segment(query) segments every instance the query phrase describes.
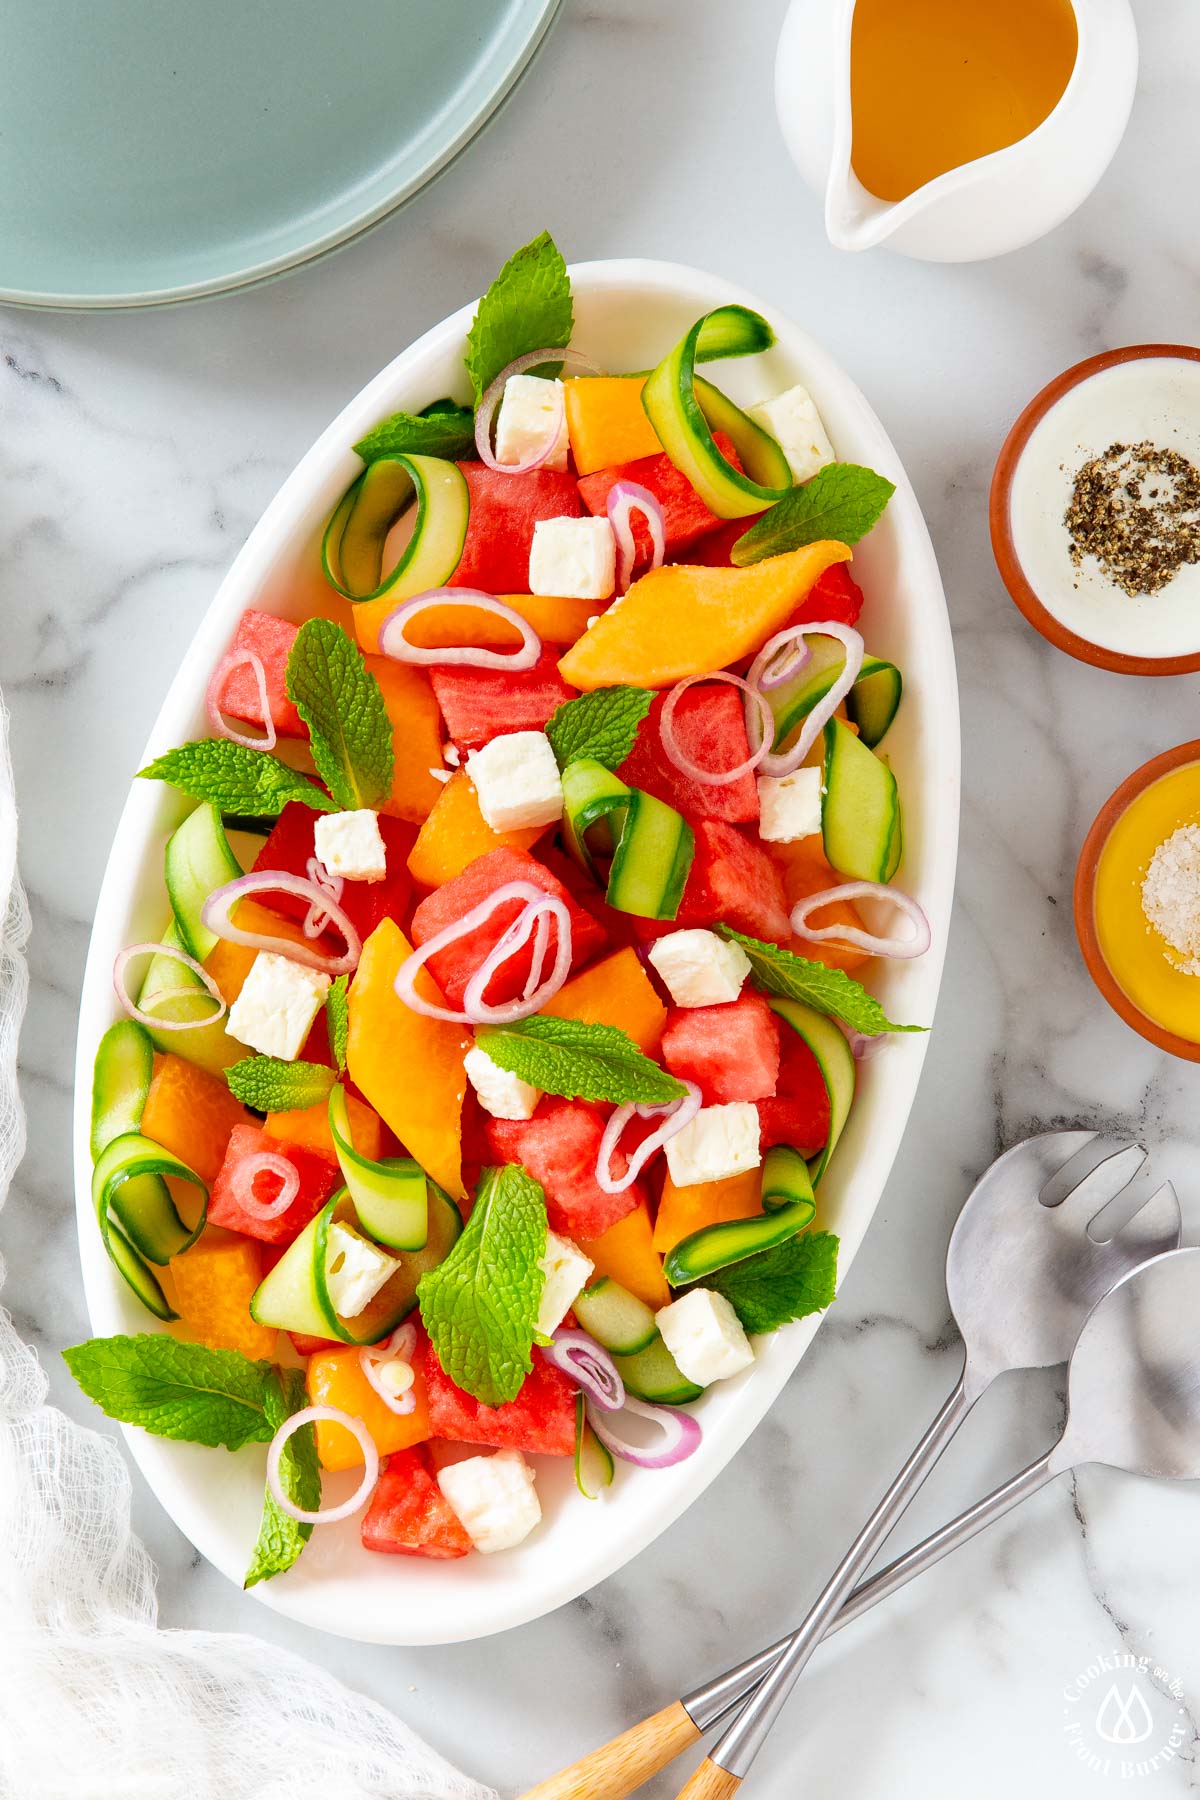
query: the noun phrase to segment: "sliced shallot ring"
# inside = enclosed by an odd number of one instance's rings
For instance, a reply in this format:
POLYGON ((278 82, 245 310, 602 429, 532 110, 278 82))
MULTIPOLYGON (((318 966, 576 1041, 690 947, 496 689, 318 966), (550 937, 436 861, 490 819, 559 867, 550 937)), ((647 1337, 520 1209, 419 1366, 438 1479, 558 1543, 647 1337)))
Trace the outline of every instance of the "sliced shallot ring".
POLYGON ((296 1166, 288 1157, 273 1152, 263 1151, 238 1161, 234 1167, 230 1184, 232 1196, 246 1213, 261 1221, 268 1221, 279 1217, 287 1211, 299 1194, 300 1176, 296 1166), (255 1182, 259 1175, 276 1175, 280 1183, 279 1193, 270 1201, 260 1201, 255 1191, 255 1182))
POLYGON ((701 784, 715 786, 726 786, 758 768, 770 751, 774 720, 770 706, 763 694, 746 679, 726 671, 716 671, 709 674, 697 674, 682 679, 669 691, 662 710, 659 726, 661 742, 668 760, 685 775, 701 784), (719 772, 704 769, 682 751, 674 725, 674 715, 681 695, 694 684, 712 681, 732 685, 759 706, 758 744, 747 759, 731 770, 719 772))
POLYGON ((404 602, 388 615, 380 629, 378 643, 380 652, 394 660, 419 666, 458 666, 496 669, 518 672, 534 667, 542 652, 542 641, 528 621, 513 608, 491 595, 475 589, 442 587, 428 590, 404 602), (466 645, 427 647, 410 644, 404 632, 410 619, 432 607, 459 606, 492 614, 511 625, 519 632, 522 641, 519 648, 509 651, 466 645))
POLYGON ((584 1331, 560 1326, 553 1334, 550 1345, 541 1347, 543 1356, 564 1372, 583 1390, 590 1400, 606 1411, 618 1411, 626 1402, 626 1392, 622 1378, 609 1351, 584 1331))
POLYGON ((539 1009, 562 988, 570 972, 573 953, 571 917, 563 899, 543 892, 539 899, 530 901, 467 983, 463 997, 464 1008, 474 1023, 503 1024, 523 1019, 539 1009), (530 976, 520 999, 493 1005, 483 997, 496 970, 524 947, 535 932, 530 976), (553 917, 556 924, 555 960, 547 977, 545 970, 549 931, 542 929, 542 921, 553 917))
POLYGON ((626 1103, 616 1109, 607 1122, 597 1156, 595 1180, 603 1192, 614 1195, 627 1191, 651 1157, 692 1120, 700 1109, 702 1096, 698 1084, 685 1080, 686 1094, 675 1100, 655 1105, 626 1103), (611 1170, 612 1159, 626 1126, 635 1113, 642 1119, 665 1115, 663 1124, 643 1140, 628 1158, 626 1172, 622 1177, 615 1177, 611 1170))
MULTIPOLYGON (((123 1011, 134 1020, 156 1031, 186 1031, 216 1023, 229 1009, 214 979, 201 963, 180 948, 164 943, 144 942, 127 947, 117 954, 113 967, 113 986, 123 1011), (142 955, 165 956, 184 965, 197 975, 208 994, 217 1004, 214 1012, 200 1019, 177 1021, 165 1019, 141 1010, 129 994, 125 984, 125 973, 130 960, 142 955)), ((158 1001, 191 995, 197 991, 193 988, 179 987, 160 991, 154 998, 158 1001)))
POLYGON ((416 1409, 416 1385, 399 1395, 391 1392, 381 1378, 381 1370, 389 1361, 400 1360, 410 1364, 417 1344, 416 1330, 411 1323, 403 1323, 382 1343, 361 1346, 359 1353, 360 1365, 365 1378, 388 1409, 398 1416, 408 1416, 416 1409))
POLYGON ((889 1040, 887 1034, 871 1035, 860 1031, 850 1026, 843 1020, 835 1019, 835 1023, 839 1026, 845 1037, 855 1060, 861 1062, 872 1058, 884 1048, 889 1040))
MULTIPOLYGON (((314 855, 307 859, 306 874, 324 894, 328 894, 335 903, 342 901, 346 878, 330 873, 318 857, 314 855)), ((310 939, 317 939, 330 927, 329 913, 314 902, 309 908, 302 927, 305 936, 310 939)))
POLYGON ((206 691, 206 709, 214 733, 243 747, 264 752, 273 750, 278 739, 271 711, 264 664, 256 653, 246 648, 231 649, 215 668, 206 691), (228 724, 221 705, 221 694, 226 680, 234 669, 247 664, 255 676, 259 694, 265 735, 257 737, 238 732, 228 724))
POLYGON ((530 472, 543 466, 555 452, 565 421, 565 397, 561 386, 555 389, 556 406, 545 444, 517 463, 502 463, 496 458, 491 441, 493 420, 508 380, 532 368, 554 363, 573 367, 580 373, 600 375, 599 365, 579 352, 566 348, 547 348, 528 352, 507 365, 486 388, 475 413, 475 440, 477 452, 482 462, 493 471, 516 475, 530 472))
MULTIPOLYGON (((846 653, 842 671, 828 691, 805 717, 799 736, 791 748, 779 754, 769 753, 763 757, 760 768, 762 774, 772 777, 784 777, 801 766, 821 733, 851 690, 860 672, 865 652, 864 638, 857 630, 838 621, 807 621, 786 628, 769 639, 756 656, 748 672, 748 682, 761 692, 771 663, 785 644, 814 635, 832 636, 844 646, 846 653)), ((753 750, 764 739, 761 717, 751 715, 748 705, 746 711, 747 734, 753 750)), ((791 673, 804 665, 801 659, 790 664, 791 673)))
POLYGON ((336 1407, 315 1405, 293 1413, 280 1425, 269 1445, 267 1455, 267 1486, 276 1504, 288 1517, 298 1522, 318 1525, 337 1523, 359 1511, 369 1498, 378 1480, 380 1468, 379 1451, 363 1421, 336 1407), (313 1511, 300 1508, 284 1493, 279 1476, 279 1466, 284 1446, 293 1434, 304 1425, 323 1421, 340 1425, 352 1434, 364 1452, 363 1479, 350 1498, 336 1506, 313 1511))
POLYGON ((860 880, 825 889, 805 897, 792 909, 790 920, 794 934, 813 942, 838 942, 873 955, 895 959, 910 959, 924 954, 930 948, 932 933, 928 917, 917 902, 898 888, 885 884, 860 880), (909 936, 902 938, 880 936, 854 926, 839 924, 813 926, 808 923, 809 914, 837 901, 851 902, 860 899, 872 899, 892 905, 906 917, 914 929, 909 936))
POLYGON ((617 1417, 589 1404, 587 1410, 588 1420, 600 1441, 615 1455, 644 1469, 653 1470, 674 1466, 690 1457, 699 1447, 702 1437, 701 1425, 692 1415, 673 1407, 648 1403, 627 1395, 623 1411, 649 1420, 663 1432, 666 1442, 659 1452, 644 1451, 622 1437, 617 1429, 617 1417))
MULTIPOLYGON (((412 951, 401 966, 394 983, 395 992, 405 1005, 424 1016, 458 1024, 510 1022, 530 1015, 558 990, 566 976, 548 991, 527 992, 520 1001, 510 1002, 507 1007, 491 1009, 488 1018, 468 1011, 455 1011, 426 1000, 416 991, 415 978, 433 955, 485 924, 499 905, 515 899, 524 903, 524 907, 504 933, 488 959, 490 963, 501 945, 510 940, 514 928, 529 920, 519 944, 510 943, 505 955, 511 955, 527 941, 541 907, 539 903, 555 898, 530 882, 515 881, 504 884, 467 913, 412 951)), ((572 951, 569 913, 562 907, 566 922, 565 930, 560 930, 556 972, 563 959, 563 947, 566 943, 566 966, 568 970, 572 951)), ((473 977, 463 1001, 475 982, 473 977)), ((493 963, 489 977, 499 964, 493 963)))
POLYGON ((644 518, 651 538, 652 548, 651 569, 659 568, 665 560, 666 544, 664 511, 657 497, 640 483, 618 479, 607 492, 606 513, 615 539, 617 551, 616 585, 619 593, 626 592, 631 582, 637 553, 630 515, 637 510, 644 518))
POLYGON ((362 946, 358 932, 340 905, 314 881, 285 871, 259 870, 238 878, 213 891, 201 905, 201 921, 218 937, 253 949, 283 956, 331 976, 352 973, 359 963, 362 946), (342 956, 333 957, 291 939, 247 931, 234 924, 229 914, 237 901, 252 894, 265 892, 287 893, 324 909, 332 926, 343 936, 347 948, 342 956))

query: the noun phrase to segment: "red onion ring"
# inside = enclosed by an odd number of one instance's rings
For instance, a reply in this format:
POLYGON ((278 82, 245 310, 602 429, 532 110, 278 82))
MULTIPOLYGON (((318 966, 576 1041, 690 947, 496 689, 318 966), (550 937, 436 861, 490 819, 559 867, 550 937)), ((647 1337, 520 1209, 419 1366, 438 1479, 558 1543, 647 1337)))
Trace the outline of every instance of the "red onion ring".
POLYGON ((587 1410, 588 1420, 600 1441, 615 1455, 643 1469, 654 1470, 673 1466, 687 1459, 698 1449, 702 1439, 701 1425, 693 1416, 676 1408, 651 1404, 627 1395, 623 1411, 650 1420, 663 1434, 666 1441, 663 1448, 655 1453, 640 1449, 621 1436, 614 1426, 614 1418, 589 1404, 587 1410))
POLYGON ((627 1402, 624 1383, 610 1353, 587 1333, 577 1329, 560 1327, 554 1332, 551 1344, 542 1348, 542 1355, 565 1373, 582 1389, 591 1401, 606 1411, 617 1411, 627 1402))
MULTIPOLYGON (((306 873, 309 879, 336 903, 341 901, 345 884, 345 877, 331 874, 316 855, 307 858, 306 873)), ((324 908, 318 909, 315 901, 309 908, 302 927, 305 937, 312 939, 320 937, 330 926, 330 916, 324 908)))
POLYGON ((270 1442, 267 1454, 267 1486, 276 1504, 287 1516, 301 1523, 332 1524, 349 1517, 363 1506, 372 1492, 379 1478, 380 1460, 377 1447, 362 1421, 335 1407, 316 1405, 294 1412, 281 1425, 270 1442), (362 1481, 351 1497, 337 1506, 313 1511, 298 1508, 283 1491, 279 1476, 279 1467, 283 1449, 289 1438, 304 1425, 319 1421, 335 1422, 350 1431, 363 1450, 365 1467, 362 1481))
POLYGON ((456 921, 442 929, 406 958, 394 982, 395 992, 406 1006, 427 1017, 457 1024, 505 1023, 528 1017, 556 993, 567 977, 573 952, 570 916, 564 903, 529 881, 507 882, 456 921), (434 954, 485 924, 499 904, 516 899, 526 903, 467 985, 464 995, 465 1010, 460 1012, 426 1001, 415 989, 416 976, 434 954), (559 927, 555 965, 545 981, 537 960, 537 943, 532 973, 538 980, 533 989, 527 981, 523 998, 493 1008, 482 1001, 482 994, 499 965, 525 946, 541 913, 551 911, 559 927))
POLYGON ((542 643, 532 626, 515 610, 493 596, 476 589, 443 587, 428 590, 404 602, 386 618, 379 631, 379 652, 395 660, 419 666, 458 666, 496 669, 517 672, 534 667, 542 652, 542 643), (445 606, 458 606, 489 613, 512 625, 521 635, 522 645, 514 651, 502 651, 466 645, 427 647, 410 644, 404 634, 408 621, 424 610, 445 606))
POLYGON ((650 534, 653 552, 650 567, 654 570, 663 564, 666 552, 665 517, 661 502, 642 484, 619 479, 609 490, 606 501, 606 513, 615 538, 617 553, 616 583, 619 594, 626 592, 631 582, 636 559, 636 544, 631 523, 631 514, 636 510, 644 517, 650 534))
POLYGON ((398 1359, 410 1365, 416 1350, 417 1338, 415 1327, 410 1323, 403 1323, 383 1343, 361 1346, 359 1354, 360 1366, 367 1381, 388 1409, 398 1416, 409 1416, 416 1408, 415 1384, 399 1396, 388 1389, 381 1378, 381 1370, 386 1363, 398 1359))
POLYGON ((768 755, 773 736, 774 718, 769 704, 762 693, 747 680, 726 671, 716 671, 710 674, 692 675, 681 680, 670 690, 662 709, 659 728, 662 745, 668 760, 685 775, 704 785, 721 786, 727 785, 756 769, 768 755), (760 741, 747 759, 730 771, 718 772, 706 770, 686 756, 679 743, 673 721, 678 702, 684 692, 697 682, 725 682, 742 691, 749 701, 754 700, 760 709, 758 734, 760 741))
MULTIPOLYGON (((761 773, 773 777, 783 777, 801 766, 822 731, 857 680, 865 652, 864 640, 858 631, 837 621, 823 621, 790 626, 770 638, 755 658, 748 672, 748 682, 760 692, 798 670, 808 658, 791 658, 784 676, 769 674, 770 664, 783 646, 813 635, 831 636, 842 643, 847 651, 842 672, 829 690, 806 716, 799 737, 791 749, 777 755, 770 752, 763 757, 760 766, 761 773)), ((764 741, 762 719, 752 715, 747 704, 746 725, 751 748, 764 741)))
POLYGON ((813 942, 836 941, 873 955, 895 959, 909 959, 925 954, 933 938, 929 920, 918 903, 900 890, 889 885, 867 881, 853 881, 806 896, 791 910, 790 921, 794 934, 813 942), (838 924, 816 927, 807 923, 810 914, 831 902, 875 899, 892 905, 908 919, 914 930, 906 938, 882 937, 853 926, 838 924))
POLYGON ((556 389, 556 410, 545 446, 519 463, 505 464, 496 460, 491 441, 493 420, 509 378, 524 373, 532 368, 554 363, 572 367, 582 373, 598 375, 602 372, 596 363, 575 350, 548 348, 530 352, 516 359, 500 371, 484 392, 475 414, 475 441, 477 453, 484 464, 494 471, 511 474, 528 473, 544 465, 555 451, 565 420, 565 396, 561 387, 556 389))
POLYGON ((263 1221, 273 1220, 286 1212, 298 1196, 300 1185, 299 1171, 291 1160, 281 1154, 263 1151, 241 1160, 234 1167, 230 1185, 233 1199, 253 1218, 263 1221), (255 1191, 255 1183, 259 1175, 276 1175, 280 1182, 279 1194, 269 1202, 260 1200, 255 1191))
POLYGON ((342 908, 316 883, 303 877, 283 871, 260 870, 240 877, 213 891, 201 906, 201 921, 219 938, 257 950, 280 955, 332 976, 353 972, 361 956, 362 944, 358 932, 342 908), (332 957, 286 938, 246 931, 235 925, 230 918, 231 909, 239 899, 261 892, 281 892, 296 896, 324 909, 330 922, 345 940, 346 950, 341 957, 332 957))
POLYGON ((873 1036, 862 1032, 850 1026, 843 1020, 834 1019, 845 1037, 856 1061, 861 1062, 871 1059, 883 1049, 889 1040, 886 1034, 873 1036))
POLYGON ((271 711, 264 664, 256 653, 246 648, 230 650, 215 668, 206 691, 206 710, 214 733, 244 747, 259 751, 271 751, 276 747, 277 735, 271 711), (235 668, 248 664, 254 673, 259 693, 265 734, 261 737, 249 736, 238 732, 229 726, 222 711, 220 698, 226 678, 235 668))
POLYGON ((651 1157, 692 1120, 700 1109, 702 1097, 700 1087, 692 1081, 684 1081, 687 1093, 679 1099, 655 1105, 627 1103, 617 1108, 607 1122, 597 1156, 595 1180, 603 1192, 617 1195, 628 1190, 651 1157), (611 1172, 612 1158, 626 1126, 635 1113, 642 1119, 665 1115, 664 1124, 644 1139, 628 1159, 625 1175, 617 1178, 611 1172))
MULTIPOLYGON (((155 1031, 179 1031, 195 1029, 216 1023, 227 1012, 228 1007, 215 981, 202 964, 181 949, 167 944, 144 942, 124 948, 114 960, 112 979, 117 998, 124 1012, 131 1018, 155 1031), (125 973, 130 960, 141 955, 166 956, 186 966, 198 976, 209 995, 218 1005, 212 1014, 196 1020, 177 1021, 167 1020, 141 1010, 129 994, 125 984, 125 973)), ((195 988, 179 987, 160 991, 154 998, 158 1001, 195 994, 195 988)))

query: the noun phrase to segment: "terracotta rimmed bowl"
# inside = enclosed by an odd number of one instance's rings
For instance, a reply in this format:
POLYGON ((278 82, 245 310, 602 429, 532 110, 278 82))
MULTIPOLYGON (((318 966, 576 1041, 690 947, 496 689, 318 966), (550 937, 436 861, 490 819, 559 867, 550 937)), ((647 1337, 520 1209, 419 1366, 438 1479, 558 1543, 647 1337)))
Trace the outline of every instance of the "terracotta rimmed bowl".
POLYGON ((1122 783, 1100 809, 1084 841, 1077 864, 1074 888, 1074 910, 1077 936, 1087 969, 1104 999, 1133 1030, 1158 1047, 1182 1059, 1200 1063, 1200 1044, 1169 1030, 1144 1011, 1123 989, 1103 955, 1095 920, 1095 886, 1101 855, 1117 822, 1133 802, 1155 782, 1181 768, 1200 761, 1200 738, 1180 745, 1147 761, 1122 783))
POLYGON ((1011 520, 1011 493, 1017 469, 1035 431, 1055 405, 1080 384, 1119 365, 1147 359, 1200 362, 1200 347, 1175 344, 1140 344, 1107 351, 1079 362, 1048 383, 1028 404, 1011 429, 997 458, 990 491, 989 514, 992 548, 998 568, 1010 596, 1031 625, 1052 645, 1079 660, 1116 673, 1158 676, 1200 671, 1200 648, 1186 653, 1154 656, 1128 654, 1094 642, 1070 628, 1046 606, 1029 579, 1019 557, 1011 520))

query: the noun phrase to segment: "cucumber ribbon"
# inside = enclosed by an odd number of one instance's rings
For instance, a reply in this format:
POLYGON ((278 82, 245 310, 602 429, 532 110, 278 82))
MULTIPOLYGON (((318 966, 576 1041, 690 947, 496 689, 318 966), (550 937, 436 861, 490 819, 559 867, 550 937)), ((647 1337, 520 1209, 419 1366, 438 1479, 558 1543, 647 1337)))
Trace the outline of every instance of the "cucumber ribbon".
POLYGON ((387 598, 398 602, 446 583, 460 562, 470 511, 468 486, 457 464, 433 456, 398 454, 376 458, 351 484, 331 516, 322 541, 322 564, 327 578, 338 593, 357 604, 387 598), (386 541, 394 526, 411 507, 415 497, 416 514, 410 539, 388 574, 383 569, 386 541))
POLYGON ((700 1280, 722 1268, 784 1243, 811 1224, 816 1212, 811 1171, 804 1157, 793 1147, 781 1145, 769 1148, 763 1162, 760 1215, 717 1223, 694 1232, 672 1247, 664 1261, 664 1273, 672 1288, 700 1280))
POLYGON ((177 1317, 150 1265, 164 1266, 194 1243, 203 1230, 207 1215, 208 1187, 187 1164, 135 1130, 113 1138, 98 1156, 93 1170, 92 1197, 102 1239, 109 1257, 144 1304, 162 1320, 177 1317), (198 1188, 203 1198, 195 1224, 189 1227, 181 1217, 166 1182, 170 1177, 198 1188))
POLYGON ((611 857, 605 897, 613 908, 644 918, 671 920, 676 918, 694 853, 694 832, 678 812, 641 790, 630 788, 600 763, 587 757, 570 762, 563 774, 564 830, 570 852, 589 875, 600 881, 596 858, 598 848, 611 857))
POLYGON ((427 1243, 429 1224, 428 1182, 424 1169, 411 1158, 389 1158, 375 1163, 353 1148, 345 1090, 339 1083, 330 1092, 328 1107, 329 1126, 342 1175, 364 1231, 383 1246, 404 1251, 422 1250, 427 1243))

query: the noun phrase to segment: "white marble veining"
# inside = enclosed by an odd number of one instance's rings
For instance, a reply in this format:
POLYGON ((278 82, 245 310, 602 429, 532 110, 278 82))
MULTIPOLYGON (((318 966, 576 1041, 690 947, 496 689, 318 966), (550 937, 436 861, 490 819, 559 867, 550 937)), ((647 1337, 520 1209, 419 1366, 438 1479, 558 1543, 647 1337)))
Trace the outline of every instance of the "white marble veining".
MULTIPOLYGON (((167 679, 231 556, 285 472, 341 403, 400 347, 482 285, 513 246, 547 224, 575 258, 642 253, 690 262, 740 279, 807 325, 856 375, 896 440, 930 520, 950 599, 962 681, 965 766, 961 876, 945 989, 922 1092, 888 1193, 838 1304, 786 1394, 743 1454, 678 1525, 619 1576, 551 1618, 485 1644, 415 1652, 358 1648, 282 1623, 206 1568, 140 1487, 136 1520, 160 1565, 163 1622, 248 1629, 301 1650, 392 1705, 459 1763, 512 1793, 791 1621, 948 1387, 956 1366, 940 1267, 946 1232, 969 1178, 999 1146, 1042 1125, 1109 1118, 1148 1133, 1178 1184, 1193 1240, 1200 1224, 1198 1069, 1169 1060, 1129 1033, 1094 994, 1075 947, 1069 898, 1074 859, 1091 814, 1117 781, 1150 754, 1197 734, 1199 677, 1140 683, 1073 664, 1040 642, 1006 599, 988 551, 985 487, 1004 430, 1029 395, 1060 367, 1108 345, 1194 336, 1200 287, 1194 176, 1200 17, 1188 0, 1142 0, 1142 85, 1126 145, 1089 205, 1045 243, 994 264, 942 267, 834 252, 784 155, 770 107, 771 60, 784 0, 567 1, 561 22, 513 101, 466 157, 401 215, 333 260, 260 291, 183 310, 102 318, 0 314, 0 679, 12 707, 26 879, 35 911, 34 993, 23 1053, 31 1147, 3 1227, 8 1302, 45 1355, 58 1401, 82 1414, 55 1351, 84 1334, 68 1162, 69 1055, 88 924, 111 830, 167 679)), ((1090 1470, 1057 1486, 821 1653, 747 1791, 870 1799, 1096 1795, 1121 1781, 1085 1768, 1070 1752, 1068 1684, 1100 1653, 1123 1647, 1150 1656, 1184 1684, 1182 1753, 1144 1782, 1162 1800, 1200 1786, 1191 1709, 1200 1707, 1200 1496, 1090 1470)), ((1050 1377, 1010 1381, 988 1398, 913 1510, 912 1530, 927 1528, 1048 1443, 1062 1410, 1050 1377)))

